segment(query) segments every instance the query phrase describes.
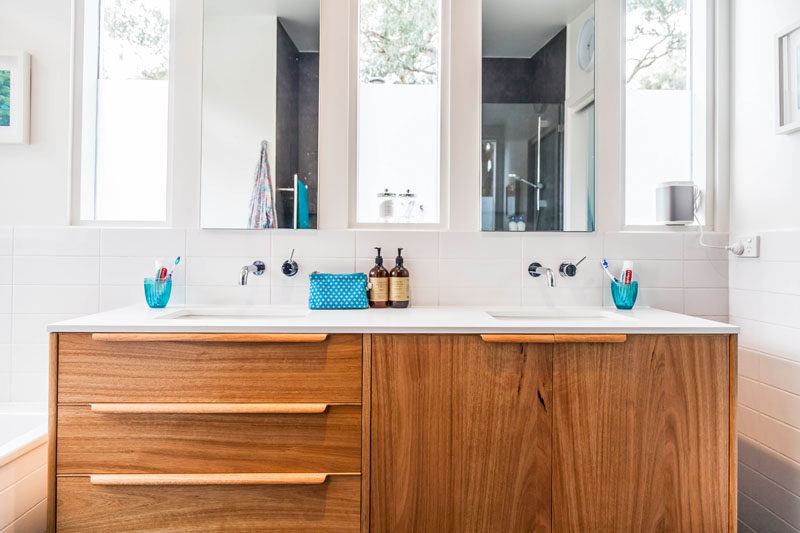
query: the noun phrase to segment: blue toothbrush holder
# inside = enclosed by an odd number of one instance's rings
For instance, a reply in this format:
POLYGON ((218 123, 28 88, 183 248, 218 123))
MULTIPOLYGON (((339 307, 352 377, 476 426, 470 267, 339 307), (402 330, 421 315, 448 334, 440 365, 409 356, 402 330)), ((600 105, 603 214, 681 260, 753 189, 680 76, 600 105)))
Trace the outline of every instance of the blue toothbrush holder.
POLYGON ((158 309, 166 307, 170 299, 172 284, 172 278, 161 279, 150 277, 144 279, 144 290, 146 302, 150 308, 158 309))
POLYGON ((618 310, 630 310, 634 307, 638 293, 638 282, 634 281, 629 284, 625 284, 618 281, 611 281, 611 291, 614 302, 618 310))

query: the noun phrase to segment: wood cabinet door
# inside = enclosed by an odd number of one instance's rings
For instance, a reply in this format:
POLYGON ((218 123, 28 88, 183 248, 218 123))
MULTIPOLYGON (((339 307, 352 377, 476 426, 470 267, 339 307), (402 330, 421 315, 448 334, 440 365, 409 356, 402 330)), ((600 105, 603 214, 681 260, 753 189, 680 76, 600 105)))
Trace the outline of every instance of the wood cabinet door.
POLYGON ((692 335, 634 336, 621 344, 555 344, 554 363, 553 531, 728 531, 730 465, 730 354, 728 336, 692 335))
POLYGON ((486 344, 476 335, 373 335, 372 346, 370 521, 372 531, 549 531, 551 521, 552 345, 526 344, 486 344))

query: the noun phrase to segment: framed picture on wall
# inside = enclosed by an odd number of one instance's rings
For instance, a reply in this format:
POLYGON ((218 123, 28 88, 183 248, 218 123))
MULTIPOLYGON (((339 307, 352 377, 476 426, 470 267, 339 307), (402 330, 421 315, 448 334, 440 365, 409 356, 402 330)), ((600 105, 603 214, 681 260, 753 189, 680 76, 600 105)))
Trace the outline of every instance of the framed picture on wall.
POLYGON ((30 54, 20 50, 0 50, 0 143, 29 143, 30 108, 30 54))
POLYGON ((800 130, 800 20, 777 35, 777 64, 778 70, 777 121, 777 133, 786 134, 800 130))

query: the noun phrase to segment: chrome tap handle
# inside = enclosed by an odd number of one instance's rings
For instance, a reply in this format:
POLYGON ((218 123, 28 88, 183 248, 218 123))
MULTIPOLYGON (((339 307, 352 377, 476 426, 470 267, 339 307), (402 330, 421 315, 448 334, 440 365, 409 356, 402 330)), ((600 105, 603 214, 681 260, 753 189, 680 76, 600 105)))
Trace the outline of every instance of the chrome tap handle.
POLYGON ((284 275, 288 277, 292 277, 296 275, 299 271, 299 267, 297 263, 293 260, 293 256, 295 252, 293 248, 289 259, 285 261, 282 265, 281 270, 284 275))
POLYGON ((573 263, 567 260, 567 261, 562 262, 559 268, 559 272, 561 276, 567 278, 576 276, 577 272, 577 267, 586 259, 586 255, 576 263, 573 263))

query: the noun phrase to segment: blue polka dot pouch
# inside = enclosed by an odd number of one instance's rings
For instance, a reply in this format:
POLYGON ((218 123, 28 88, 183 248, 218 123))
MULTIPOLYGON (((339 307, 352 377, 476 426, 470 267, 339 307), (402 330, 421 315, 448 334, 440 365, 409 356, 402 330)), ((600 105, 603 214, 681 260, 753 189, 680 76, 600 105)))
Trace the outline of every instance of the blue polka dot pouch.
POLYGON ((315 273, 310 274, 309 308, 313 310, 332 309, 368 309, 367 285, 368 279, 365 273, 343 274, 315 273))

